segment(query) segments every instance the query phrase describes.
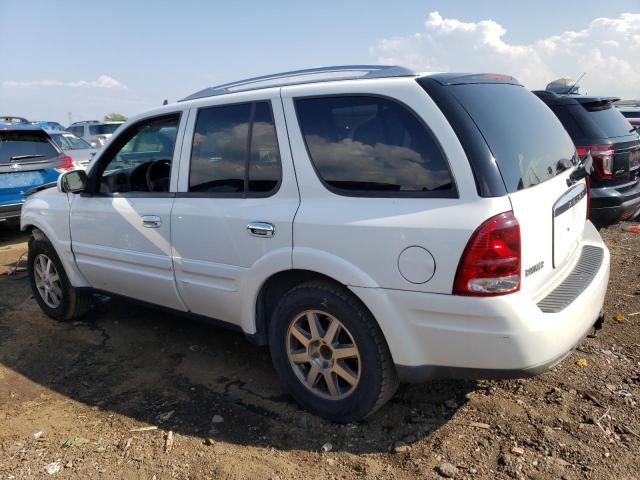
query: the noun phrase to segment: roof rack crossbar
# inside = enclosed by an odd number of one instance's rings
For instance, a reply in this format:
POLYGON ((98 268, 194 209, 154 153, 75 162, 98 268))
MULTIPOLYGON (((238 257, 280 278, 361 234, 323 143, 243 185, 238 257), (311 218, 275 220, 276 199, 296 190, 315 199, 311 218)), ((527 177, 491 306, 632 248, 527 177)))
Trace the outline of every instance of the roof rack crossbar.
POLYGON ((333 66, 312 68, 278 73, 250 78, 206 88, 184 98, 179 101, 184 101, 213 96, 251 89, 251 85, 273 80, 274 82, 263 86, 256 86, 255 89, 266 88, 296 84, 327 81, 332 80, 363 79, 406 76, 414 76, 416 73, 404 67, 384 65, 344 65, 342 66, 333 66), (347 74, 360 72, 364 73, 356 77, 347 74), (343 76, 334 74, 343 73, 343 76), (323 79, 322 74, 327 74, 323 79), (275 82, 281 79, 283 82, 275 82))

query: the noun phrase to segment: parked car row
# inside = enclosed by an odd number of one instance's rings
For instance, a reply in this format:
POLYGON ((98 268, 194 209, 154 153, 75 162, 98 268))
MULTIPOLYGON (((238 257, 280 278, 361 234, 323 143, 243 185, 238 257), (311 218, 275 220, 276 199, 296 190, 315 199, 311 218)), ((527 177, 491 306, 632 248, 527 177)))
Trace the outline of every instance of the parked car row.
POLYGON ((560 95, 547 91, 536 91, 535 93, 556 115, 571 137, 580 157, 584 157, 588 154, 592 157, 594 170, 590 177, 590 219, 598 227, 602 227, 637 216, 640 212, 640 139, 635 129, 613 104, 618 98, 566 94, 560 95))
POLYGON ((604 176, 593 183, 624 195, 621 185, 633 185, 632 153, 637 139, 594 121, 604 132, 585 137, 581 153, 557 116, 540 98, 589 119, 609 116, 607 99, 576 102, 532 93, 511 76, 491 74, 419 74, 401 67, 353 66, 313 69, 251 79, 202 90, 178 102, 130 118, 84 170, 63 173, 55 187, 30 195, 22 211, 22 229, 32 232, 27 267, 34 296, 44 313, 57 320, 72 320, 91 309, 93 291, 122 295, 203 319, 216 320, 244 332, 252 342, 270 347, 273 365, 294 398, 310 411, 337 422, 352 422, 370 415, 392 397, 400 381, 418 382, 437 377, 494 378, 535 375, 556 365, 591 329, 600 327, 610 265, 609 252, 589 218, 589 181, 593 167, 604 176))

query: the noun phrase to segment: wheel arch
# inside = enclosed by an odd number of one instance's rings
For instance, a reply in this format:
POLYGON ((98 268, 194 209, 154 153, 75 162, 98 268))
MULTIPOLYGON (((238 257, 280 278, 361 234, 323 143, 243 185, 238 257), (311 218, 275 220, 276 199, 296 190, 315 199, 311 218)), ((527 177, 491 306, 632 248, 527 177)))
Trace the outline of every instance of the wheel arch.
POLYGON ((36 221, 32 218, 24 219, 21 223, 21 231, 30 232, 34 238, 39 240, 43 239, 48 241, 58 256, 73 287, 90 287, 90 286, 77 267, 71 248, 71 243, 70 239, 60 239, 51 227, 45 223, 36 221))

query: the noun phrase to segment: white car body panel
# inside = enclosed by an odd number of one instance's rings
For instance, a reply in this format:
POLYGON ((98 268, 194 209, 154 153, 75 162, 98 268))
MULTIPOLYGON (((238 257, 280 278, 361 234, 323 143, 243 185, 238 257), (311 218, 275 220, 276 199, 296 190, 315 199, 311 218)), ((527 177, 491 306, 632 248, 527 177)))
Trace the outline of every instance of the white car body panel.
MULTIPOLYGON (((255 92, 241 93, 201 100, 192 103, 189 132, 192 132, 199 108, 269 99, 271 103, 278 139, 282 168, 282 181, 276 193, 266 198, 230 198, 177 195, 172 214, 172 242, 176 281, 181 295, 190 312, 209 316, 242 326, 249 333, 255 332, 253 308, 241 314, 247 298, 256 298, 259 285, 275 271, 291 269, 292 229, 293 219, 299 204, 299 196, 278 89, 265 89, 255 92), (275 226, 275 236, 268 238, 259 238, 248 234, 247 225, 251 222, 266 222, 275 226), (255 265, 267 257, 271 270, 259 275, 255 265)), ((179 178, 178 192, 188 192, 189 164, 193 133, 184 138, 179 178)))
MULTIPOLYGON (((175 282, 171 254, 171 212, 174 201, 173 196, 143 196, 139 198, 128 196, 94 196, 74 195, 71 210, 70 221, 74 252, 77 266, 91 285, 95 288, 182 311, 187 310, 178 293, 175 282), (143 217, 159 218, 160 224, 159 228, 148 228, 143 225, 143 217)), ((188 108, 174 108, 170 111, 182 114, 177 134, 173 161, 176 166, 179 160, 181 144, 188 118, 188 108)), ((177 168, 171 171, 171 182, 175 185, 177 181, 177 168)), ((118 134, 123 133, 124 129, 118 129, 118 134)))

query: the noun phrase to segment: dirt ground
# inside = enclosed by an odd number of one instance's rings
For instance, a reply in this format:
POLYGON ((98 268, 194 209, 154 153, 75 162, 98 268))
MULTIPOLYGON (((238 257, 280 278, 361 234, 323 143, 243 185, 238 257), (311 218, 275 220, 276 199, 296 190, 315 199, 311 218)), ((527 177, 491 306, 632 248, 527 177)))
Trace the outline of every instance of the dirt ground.
MULTIPOLYGON (((113 298, 77 323, 57 323, 44 316, 33 299, 24 274, 0 276, 0 478, 111 478, 310 479, 412 479, 421 478, 640 479, 640 304, 640 235, 623 230, 629 223, 601 231, 612 253, 612 274, 605 307, 607 321, 598 338, 588 338, 555 370, 533 379, 506 381, 442 381, 416 386, 403 385, 389 404, 367 421, 340 427, 303 412, 283 390, 271 366, 268 349, 251 346, 241 335, 113 298), (625 315, 620 322, 614 318, 617 313, 625 315)), ((25 235, 0 227, 0 272, 26 250, 25 235)))

